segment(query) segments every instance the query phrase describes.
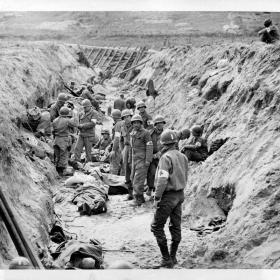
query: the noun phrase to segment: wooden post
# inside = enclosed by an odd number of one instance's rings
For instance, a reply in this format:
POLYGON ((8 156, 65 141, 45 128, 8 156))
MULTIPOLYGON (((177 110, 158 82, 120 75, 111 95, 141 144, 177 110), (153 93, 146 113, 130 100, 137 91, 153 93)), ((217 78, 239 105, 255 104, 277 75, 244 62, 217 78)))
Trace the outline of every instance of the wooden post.
POLYGON ((87 58, 88 59, 89 59, 94 50, 94 47, 93 47, 90 53, 87 58))
POLYGON ((101 58, 97 58, 97 62, 94 64, 98 66, 98 65, 101 60, 103 56, 106 51, 103 47, 102 51, 103 49, 104 53, 99 57, 101 58))
POLYGON ((135 48, 135 50, 134 49, 128 59, 123 68, 123 70, 125 70, 127 66, 129 63, 129 62, 131 59, 134 53, 136 50, 136 57, 137 55, 137 48, 135 48))
POLYGON ((111 55, 113 55, 114 49, 112 49, 108 56, 107 56, 105 60, 100 66, 101 67, 105 66, 105 64, 111 55))
POLYGON ((115 72, 117 69, 120 63, 125 56, 126 53, 129 48, 128 46, 127 48, 123 54, 120 58, 117 64, 112 72, 112 74, 115 73, 115 72))
POLYGON ((98 66, 100 62, 101 62, 103 58, 106 54, 108 49, 105 49, 105 51, 101 57, 98 63, 97 62, 97 66, 98 66))
POLYGON ((96 64, 94 63, 96 59, 102 51, 102 47, 101 50, 100 48, 96 55, 92 61, 92 65, 96 64))
MULTIPOLYGON (((139 52, 137 54, 136 58, 134 60, 132 65, 130 66, 132 67, 137 64, 141 56, 144 49, 144 46, 143 48, 141 47, 140 46, 139 52)), ((129 77, 129 75, 130 71, 128 72, 127 72, 124 78, 125 80, 125 77, 129 77)))
POLYGON ((113 61, 117 54, 119 50, 119 48, 117 48, 116 52, 113 56, 111 60, 109 62, 105 70, 109 67, 112 61, 113 61))

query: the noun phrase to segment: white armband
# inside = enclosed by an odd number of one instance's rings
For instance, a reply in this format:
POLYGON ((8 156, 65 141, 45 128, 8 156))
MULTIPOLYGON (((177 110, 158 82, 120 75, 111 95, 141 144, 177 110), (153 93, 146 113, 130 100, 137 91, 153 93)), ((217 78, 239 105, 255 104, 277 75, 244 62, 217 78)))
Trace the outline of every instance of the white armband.
POLYGON ((159 169, 158 173, 158 177, 161 178, 167 178, 165 179, 169 178, 169 172, 165 171, 167 170, 159 169))

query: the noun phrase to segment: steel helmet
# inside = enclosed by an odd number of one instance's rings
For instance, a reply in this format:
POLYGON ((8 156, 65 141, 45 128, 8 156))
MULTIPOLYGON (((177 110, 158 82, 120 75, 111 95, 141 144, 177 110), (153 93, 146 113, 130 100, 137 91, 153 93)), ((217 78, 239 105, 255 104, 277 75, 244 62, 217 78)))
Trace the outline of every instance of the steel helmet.
POLYGON ((109 130, 107 129, 102 129, 101 132, 101 134, 110 134, 109 130))
POLYGON ((91 105, 91 104, 90 100, 86 99, 82 101, 82 106, 85 107, 90 107, 91 105))
POLYGON ((166 124, 166 122, 163 116, 161 115, 157 115, 154 119, 153 123, 154 121, 154 125, 156 125, 158 123, 162 123, 166 124))
POLYGON ((202 127, 198 125, 194 125, 193 127, 192 125, 191 131, 194 136, 198 136, 202 135, 203 131, 202 127))
POLYGON ((64 93, 62 92, 58 94, 58 96, 57 100, 60 101, 65 101, 63 102, 67 101, 67 95, 64 93))
POLYGON ((160 138, 160 143, 164 145, 165 144, 169 144, 176 143, 178 142, 178 138, 176 132, 169 129, 168 130, 164 130, 161 135, 160 138))
POLYGON ((141 121, 139 122, 143 123, 143 120, 141 116, 137 114, 136 114, 132 117, 131 122, 132 123, 135 121, 141 121))
POLYGON ((182 129, 180 132, 180 137, 181 135, 180 140, 182 140, 186 139, 190 137, 190 130, 186 128, 187 129, 182 129))
POLYGON ((134 114, 128 109, 126 109, 122 111, 121 114, 121 118, 123 118, 127 116, 131 116, 134 114))
POLYGON ((121 111, 119 109, 115 109, 111 112, 113 113, 111 114, 114 119, 121 119, 121 111))
POLYGON ((70 111, 68 107, 63 106, 59 111, 59 115, 62 116, 69 116, 70 111))
POLYGON ((27 109, 27 113, 28 117, 32 118, 34 120, 38 120, 41 116, 41 110, 37 107, 33 107, 35 108, 32 108, 28 110, 27 109))
POLYGON ((143 101, 139 101, 141 102, 137 103, 137 107, 136 105, 137 109, 138 109, 142 107, 146 108, 146 106, 144 102, 143 101))

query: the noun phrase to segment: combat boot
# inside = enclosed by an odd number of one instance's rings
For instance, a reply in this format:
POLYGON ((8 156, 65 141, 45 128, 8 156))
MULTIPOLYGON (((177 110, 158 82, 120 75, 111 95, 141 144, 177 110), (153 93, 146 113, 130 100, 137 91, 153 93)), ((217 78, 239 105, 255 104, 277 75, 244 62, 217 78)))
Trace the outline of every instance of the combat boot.
POLYGON ((133 200, 133 193, 132 184, 130 183, 125 184, 127 185, 128 189, 128 194, 125 200, 128 201, 129 200, 133 200))
POLYGON ((158 244, 159 247, 161 252, 162 258, 160 265, 160 267, 172 268, 173 267, 173 263, 171 257, 170 257, 167 244, 158 244))
POLYGON ((174 242, 172 241, 170 248, 170 256, 173 262, 173 264, 177 264, 177 262, 176 255, 179 243, 180 242, 174 242))
POLYGON ((142 196, 140 195, 136 195, 135 194, 134 199, 130 204, 130 206, 141 206, 145 201, 143 196, 143 200, 142 198, 143 194, 142 196))

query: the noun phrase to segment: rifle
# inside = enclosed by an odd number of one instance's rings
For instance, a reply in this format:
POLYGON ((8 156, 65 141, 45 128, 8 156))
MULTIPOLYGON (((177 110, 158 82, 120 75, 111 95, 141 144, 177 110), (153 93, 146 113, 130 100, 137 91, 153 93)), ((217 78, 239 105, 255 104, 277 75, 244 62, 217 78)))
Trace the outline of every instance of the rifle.
POLYGON ((64 88, 66 88, 70 93, 76 97, 78 97, 80 96, 76 93, 65 84, 61 74, 58 74, 62 81, 64 88))
POLYGON ((9 203, 2 190, 0 188, 0 210, 1 216, 12 239, 15 245, 17 251, 20 256, 23 256, 27 258, 33 266, 35 268, 40 269, 44 269, 44 268, 40 260, 26 237, 23 232, 22 229, 17 221, 13 212, 9 205, 9 203))

